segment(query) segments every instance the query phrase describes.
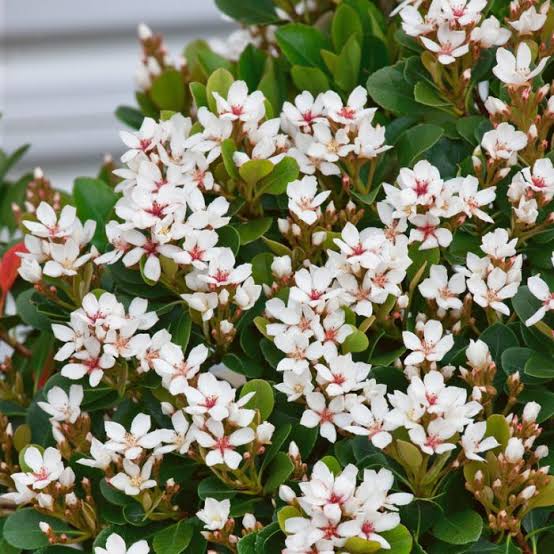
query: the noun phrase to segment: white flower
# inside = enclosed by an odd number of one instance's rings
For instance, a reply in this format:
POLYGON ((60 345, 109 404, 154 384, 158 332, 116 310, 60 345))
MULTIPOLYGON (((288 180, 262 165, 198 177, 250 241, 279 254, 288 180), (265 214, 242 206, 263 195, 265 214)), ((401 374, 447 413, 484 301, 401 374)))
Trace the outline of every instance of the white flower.
POLYGON ((540 278, 540 275, 535 275, 528 279, 527 284, 530 291, 534 296, 542 302, 541 307, 529 318, 525 322, 526 326, 531 326, 537 323, 543 319, 547 312, 554 310, 554 292, 550 292, 549 286, 547 284, 544 280, 540 278))
POLYGON ((150 432, 151 424, 151 419, 149 415, 140 413, 133 419, 129 433, 120 423, 112 421, 107 421, 104 423, 106 434, 110 440, 106 443, 106 447, 114 452, 124 454, 125 458, 132 461, 142 455, 143 449, 152 449, 159 446, 164 436, 163 430, 158 430, 150 432))
POLYGON ((469 45, 466 41, 466 33, 462 30, 458 31, 452 30, 448 24, 440 24, 437 34, 438 43, 431 40, 425 36, 419 37, 425 47, 438 55, 438 60, 441 64, 446 65, 453 63, 457 57, 465 55, 469 50, 469 45))
POLYGON ((492 203, 496 199, 495 187, 489 187, 485 189, 479 190, 479 181, 473 176, 470 175, 464 178, 457 178, 453 179, 449 182, 457 191, 463 203, 463 212, 469 217, 476 217, 489 223, 494 223, 493 219, 485 212, 480 208, 492 203))
POLYGON ((251 275, 251 264, 241 264, 235 268, 235 258, 231 248, 221 248, 214 257, 210 260, 206 274, 201 274, 197 277, 201 280, 211 285, 219 287, 238 284, 246 280, 251 275))
POLYGON ((452 241, 452 234, 450 230, 439 226, 441 220, 437 217, 428 213, 424 215, 420 214, 410 217, 409 220, 416 228, 410 230, 409 242, 421 242, 420 249, 423 250, 441 247, 448 247, 452 241))
POLYGON ((142 153, 147 153, 156 147, 161 137, 161 130, 159 125, 154 119, 146 117, 137 133, 132 133, 125 131, 120 131, 120 138, 130 149, 121 157, 121 161, 126 164, 142 153))
POLYGON ((364 108, 367 101, 367 92, 365 88, 361 86, 357 86, 350 94, 345 106, 339 95, 334 91, 328 91, 323 94, 323 101, 327 111, 327 115, 335 122, 345 125, 355 125, 363 118, 376 112, 376 108, 364 108))
POLYGON ((323 355, 323 348, 320 342, 316 342, 310 343, 307 337, 299 332, 290 331, 292 332, 282 334, 275 336, 274 341, 276 347, 288 356, 280 360, 277 366, 277 371, 282 371, 287 372, 291 371, 299 375, 306 371, 309 367, 309 362, 317 360, 323 355))
POLYGON ((237 287, 234 298, 234 302, 243 310, 248 310, 252 308, 260 296, 262 289, 261 285, 257 285, 252 277, 249 277, 246 281, 237 287))
MULTIPOLYGON (((415 6, 407 5, 400 10, 400 16, 402 20, 402 28, 408 36, 416 37, 428 33, 433 30, 434 24, 429 17, 424 18, 415 6)), ((406 4, 402 4, 398 7, 400 8, 406 4)))
POLYGON ((544 25, 546 21, 550 6, 550 1, 548 0, 541 6, 539 13, 537 11, 536 6, 531 6, 521 14, 518 20, 507 22, 521 35, 528 35, 540 30, 544 25))
POLYGON ((381 261, 378 251, 380 244, 384 242, 385 238, 380 229, 371 228, 365 229, 360 232, 352 223, 348 222, 343 228, 341 234, 341 239, 335 238, 334 241, 341 250, 341 253, 345 255, 349 263, 354 264, 359 264, 365 268, 376 268, 381 261))
POLYGON ((71 385, 69 392, 69 396, 61 387, 52 387, 47 394, 47 402, 38 402, 38 405, 51 416, 51 421, 56 421, 58 422, 65 421, 72 424, 76 422, 81 412, 80 405, 83 399, 83 388, 79 385, 71 385))
POLYGON ((311 307, 315 309, 318 305, 322 305, 324 301, 328 300, 340 294, 340 289, 329 289, 330 285, 333 280, 333 274, 329 269, 322 267, 311 266, 309 270, 303 268, 295 273, 295 282, 296 286, 291 288, 290 295, 290 299, 301 304, 307 304, 311 307))
POLYGON ((199 445, 210 450, 205 459, 206 466, 211 466, 224 464, 231 469, 237 469, 242 460, 242 455, 235 451, 236 447, 252 442, 255 438, 255 433, 253 429, 249 427, 241 428, 226 436, 223 424, 219 421, 209 419, 206 424, 206 431, 200 430, 196 431, 195 437, 199 445))
POLYGON ((205 501, 204 508, 198 511, 196 514, 199 519, 205 523, 204 528, 210 531, 222 530, 229 518, 230 510, 230 500, 226 499, 219 501, 213 498, 208 497, 205 501))
POLYGON ((371 368, 371 365, 361 362, 353 362, 351 354, 334 356, 327 365, 319 364, 315 366, 317 373, 317 382, 325 387, 325 391, 328 396, 334 397, 354 391, 359 390, 365 386, 365 381, 371 368))
POLYGON ((414 444, 418 445, 423 452, 430 455, 435 454, 440 454, 455 449, 456 445, 446 441, 454 435, 455 429, 443 419, 434 419, 428 425, 426 430, 422 425, 409 430, 409 435, 410 439, 414 444))
POLYGON ((115 365, 115 359, 111 355, 104 353, 101 354, 101 345, 99 341, 93 337, 89 337, 83 342, 84 350, 77 352, 74 356, 74 361, 67 364, 63 367, 61 372, 62 376, 75 380, 81 379, 87 374, 89 378, 89 383, 91 387, 96 387, 100 382, 104 374, 104 370, 111 368, 115 365))
POLYGON ((515 217, 518 222, 523 223, 527 225, 531 225, 535 224, 539 214, 538 205, 536 199, 533 198, 529 200, 527 200, 522 196, 519 201, 518 206, 513 208, 515 217))
POLYGON ((354 141, 354 148, 353 152, 360 158, 373 159, 378 155, 392 148, 390 145, 385 145, 385 134, 386 130, 384 126, 379 125, 373 126, 369 117, 365 117, 358 126, 358 133, 354 141))
POLYGON ((42 278, 42 270, 40 265, 35 258, 26 257, 22 257, 20 266, 18 270, 19 275, 26 281, 34 284, 39 282, 42 278))
POLYGON ((468 279, 467 284, 468 290, 473 294, 474 300, 477 304, 484 308, 490 307, 499 312, 505 315, 510 315, 509 307, 502 301, 514 296, 517 292, 518 286, 516 282, 508 283, 508 274, 496 266, 489 274, 486 280, 478 276, 473 276, 468 279))
POLYGON ((214 316, 214 311, 217 307, 219 303, 218 294, 215 292, 208 293, 198 292, 191 294, 182 294, 181 296, 193 310, 195 310, 201 313, 203 321, 208 321, 214 316))
POLYGON ((338 527, 337 532, 346 538, 355 537, 359 537, 365 540, 379 543, 382 549, 386 550, 391 548, 390 543, 378 533, 391 530, 397 527, 400 523, 400 517, 397 513, 391 512, 382 512, 374 510, 365 510, 356 515, 355 519, 343 522, 338 527))
POLYGON ((438 265, 433 265, 430 269, 429 277, 424 280, 418 287, 422 295, 426 298, 435 300, 438 306, 446 310, 451 309, 461 309, 462 301, 457 297, 465 291, 465 279, 463 275, 459 273, 454 274, 449 281, 446 267, 438 265))
POLYGON ((501 26, 499 21, 493 16, 491 16, 482 21, 480 26, 473 29, 471 33, 471 40, 477 43, 484 48, 490 48, 494 46, 503 46, 510 38, 511 34, 510 30, 501 26))
POLYGON ((275 385, 275 388, 281 392, 287 395, 287 399, 289 402, 293 402, 313 391, 314 387, 309 369, 307 369, 299 373, 292 371, 285 371, 283 375, 283 382, 275 385))
POLYGON ((185 408, 186 412, 192 415, 205 415, 210 417, 217 421, 221 421, 229 416, 229 405, 234 400, 236 391, 228 382, 217 380, 215 376, 210 373, 201 373, 195 388, 186 385, 184 392, 187 398, 188 406, 185 408))
POLYGON ((368 436, 374 446, 382 449, 392 442, 392 435, 388 432, 393 430, 396 426, 391 424, 387 417, 389 413, 389 409, 386 400, 383 396, 375 396, 371 401, 371 408, 362 403, 356 403, 348 409, 353 419, 353 424, 347 427, 346 430, 355 434, 368 436))
POLYGON ((486 369, 492 362, 492 358, 487 344, 483 341, 479 339, 477 340, 470 339, 470 343, 465 352, 468 363, 472 368, 486 369))
POLYGON ((307 224, 311 225, 317 221, 320 211, 319 207, 329 195, 331 191, 325 191, 317 194, 317 179, 312 176, 304 176, 302 179, 290 182, 287 187, 288 205, 289 210, 307 224))
POLYGON ((80 249, 78 243, 74 240, 70 238, 63 244, 52 243, 50 246, 51 260, 47 261, 43 269, 44 274, 56 278, 63 275, 72 276, 77 275, 77 270, 91 258, 93 254, 90 253, 80 256, 80 249))
POLYGON ((483 136, 481 144, 493 160, 507 160, 510 165, 513 165, 517 159, 516 153, 527 146, 527 135, 521 131, 517 131, 513 126, 503 121, 497 128, 487 132, 483 136))
POLYGON ((106 539, 106 548, 95 547, 95 554, 149 554, 150 550, 147 542, 143 540, 133 543, 127 550, 126 544, 122 537, 115 533, 113 533, 106 539))
POLYGON ((58 218, 53 208, 47 202, 41 202, 36 211, 38 222, 26 220, 22 223, 37 237, 48 238, 52 239, 57 238, 65 238, 71 235, 75 225, 76 219, 76 207, 67 204, 62 210, 58 218))
POLYGON ((310 480, 298 484, 304 496, 297 498, 301 507, 306 513, 310 514, 316 509, 322 510, 326 517, 335 521, 339 521, 341 517, 341 507, 348 504, 355 492, 358 469, 352 464, 347 465, 341 473, 335 476, 323 461, 318 461, 313 468, 310 480))
POLYGON ((433 320, 428 320, 423 327, 423 336, 420 338, 412 332, 404 331, 402 335, 405 346, 412 351, 403 362, 407 365, 416 365, 421 364, 424 360, 433 361, 440 361, 444 356, 454 345, 454 340, 451 334, 443 336, 443 326, 439 321, 433 320))
POLYGON ((315 100, 312 94, 305 90, 301 94, 297 95, 293 104, 289 102, 284 103, 282 109, 282 117, 289 123, 304 130, 310 129, 314 123, 323 123, 327 121, 323 114, 324 108, 322 95, 319 95, 315 100))
POLYGON ((540 74, 546 65, 549 57, 542 58, 539 62, 535 69, 531 70, 530 66, 532 59, 532 54, 530 48, 525 42, 521 42, 518 46, 516 57, 509 51, 503 48, 499 48, 496 53, 497 65, 493 68, 493 72, 503 83, 513 86, 520 86, 525 85, 535 77, 540 74))
POLYGON ((17 473, 12 476, 14 480, 35 490, 39 490, 43 489, 53 482, 58 480, 64 470, 61 454, 56 448, 49 447, 42 453, 34 446, 29 446, 24 453, 24 462, 30 468, 30 472, 17 473))
POLYGON ((507 230, 502 228, 498 228, 491 232, 486 234, 482 239, 481 250, 493 258, 499 260, 516 255, 516 251, 517 239, 515 238, 510 240, 509 234, 507 230))
POLYGON ((93 459, 82 458, 78 459, 78 463, 86 466, 106 470, 110 465, 110 464, 118 458, 118 454, 107 448, 104 444, 94 437, 92 437, 91 440, 90 455, 93 459))
POLYGON ((122 491, 129 496, 136 496, 142 491, 157 486, 156 480, 150 479, 154 460, 153 456, 146 460, 142 468, 125 457, 123 460, 123 466, 124 472, 121 472, 109 479, 109 484, 122 491))
POLYGON ((483 458, 477 454, 497 447, 499 444, 495 438, 491 436, 484 438, 486 431, 486 421, 480 421, 482 422, 473 423, 467 426, 462 437, 460 442, 466 457, 471 460, 479 461, 483 461, 483 458))
POLYGON ((207 358, 209 353, 208 348, 202 344, 195 346, 189 353, 186 359, 182 348, 175 344, 168 341, 161 345, 158 356, 153 362, 153 366, 155 370, 162 378, 164 387, 168 389, 171 394, 175 395, 184 393, 188 384, 188 380, 196 375, 207 358))
POLYGON ((247 84, 243 81, 235 81, 229 89, 226 99, 222 98, 220 94, 216 92, 212 93, 216 101, 218 113, 222 119, 228 119, 232 121, 239 120, 244 122, 249 121, 258 121, 265 115, 264 96, 261 91, 256 91, 249 95, 247 84))
POLYGON ((524 187, 527 187, 534 192, 543 194, 548 201, 554 196, 554 168, 552 162, 549 158, 544 158, 536 161, 532 168, 526 167, 519 173, 514 176, 514 180, 519 179, 523 181, 524 187))
POLYGON ((331 164, 338 168, 335 163, 341 158, 346 156, 352 151, 354 147, 350 142, 349 136, 345 128, 340 129, 333 134, 329 126, 321 124, 315 124, 313 130, 313 140, 309 146, 307 154, 311 157, 331 164))
MULTIPOLYGON (((443 17, 453 25, 458 25, 462 27, 473 24, 480 20, 482 11, 487 7, 487 0, 444 0, 439 3, 442 12, 441 15, 443 17)), ((434 8, 430 8, 431 13, 434 8)))
POLYGON ((159 446, 154 450, 154 454, 164 454, 169 452, 176 451, 181 454, 185 455, 194 439, 193 432, 193 427, 192 429, 182 410, 177 410, 171 417, 174 430, 168 430, 163 439, 166 444, 159 446))
POLYGON ((337 437, 336 428, 344 428, 350 424, 352 418, 345 410, 345 404, 343 396, 334 397, 327 406, 325 397, 320 393, 316 392, 312 392, 306 395, 307 408, 301 417, 300 424, 311 429, 319 425, 320 429, 320 435, 331 442, 335 442, 337 437))

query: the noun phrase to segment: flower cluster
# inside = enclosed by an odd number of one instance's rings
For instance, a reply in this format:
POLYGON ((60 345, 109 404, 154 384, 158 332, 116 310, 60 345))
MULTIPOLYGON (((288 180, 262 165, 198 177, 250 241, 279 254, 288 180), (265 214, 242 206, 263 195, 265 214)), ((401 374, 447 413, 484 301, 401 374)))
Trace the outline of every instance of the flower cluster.
POLYGON ((289 553, 505 551, 526 553, 548 551, 554 499, 549 425, 554 411, 553 133, 554 113, 552 70, 554 5, 545 0, 402 0, 390 15, 372 0, 221 2, 216 3, 242 26, 228 41, 193 41, 173 62, 161 36, 139 26, 142 55, 137 76, 137 109, 122 105, 116 115, 131 128, 120 133, 126 150, 117 164, 107 157, 96 178, 77 178, 72 192, 58 192, 40 170, 12 184, 2 177, 23 152, 0 154, 0 544, 22 553, 71 548, 98 554, 166 554, 170 552, 289 553))
POLYGON ((297 515, 287 518, 285 522, 285 531, 287 535, 285 553, 290 554, 299 554, 315 548, 317 552, 341 552, 343 547, 348 547, 348 540, 356 537, 378 543, 378 548, 390 549, 390 545, 383 535, 384 532, 394 529, 401 523, 397 507, 409 504, 413 498, 411 494, 390 492, 393 485, 393 474, 388 469, 374 470, 364 470, 361 484, 357 484, 358 468, 349 464, 340 474, 334 475, 324 462, 320 461, 314 465, 310 479, 299 484, 301 495, 297 496, 291 491, 284 490, 280 493, 293 505, 298 507, 297 515))

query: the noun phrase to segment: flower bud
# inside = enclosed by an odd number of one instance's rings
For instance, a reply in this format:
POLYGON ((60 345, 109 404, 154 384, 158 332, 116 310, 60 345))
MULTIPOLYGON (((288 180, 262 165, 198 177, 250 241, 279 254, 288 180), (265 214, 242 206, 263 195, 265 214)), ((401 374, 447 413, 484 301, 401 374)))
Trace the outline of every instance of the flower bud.
POLYGON ((279 498, 285 502, 287 503, 291 503, 296 499, 296 495, 291 487, 290 487, 286 485, 281 485, 279 489, 279 498))
POLYGON ((526 422, 535 422, 538 415, 541 409, 541 405, 536 402, 532 401, 526 404, 523 411, 523 420, 526 422))
POLYGON ((289 445, 288 453, 291 458, 299 458, 300 456, 300 452, 298 447, 295 441, 291 441, 289 445))
POLYGON ((536 448, 535 453, 536 457, 539 459, 546 458, 544 457, 548 456, 549 450, 548 446, 544 445, 540 445, 536 448))
POLYGON ((250 531, 255 529, 256 527, 256 519, 254 515, 250 513, 247 513, 243 516, 242 523, 244 529, 250 531))
POLYGON ((509 439, 509 440, 504 453, 505 456, 508 461, 514 463, 520 461, 523 457, 525 451, 523 443, 520 439, 513 437, 509 439))
POLYGON ((326 237, 327 233, 324 231, 319 231, 321 232, 317 232, 313 233, 312 238, 312 243, 314 246, 318 246, 322 244, 324 241, 326 237))
POLYGON ((268 422, 262 422, 256 429, 256 437, 258 442, 264 444, 270 444, 273 434, 275 430, 275 426, 268 422))
POLYGON ((536 487, 533 485, 529 485, 521 491, 519 496, 524 499, 528 500, 534 496, 536 492, 536 487))

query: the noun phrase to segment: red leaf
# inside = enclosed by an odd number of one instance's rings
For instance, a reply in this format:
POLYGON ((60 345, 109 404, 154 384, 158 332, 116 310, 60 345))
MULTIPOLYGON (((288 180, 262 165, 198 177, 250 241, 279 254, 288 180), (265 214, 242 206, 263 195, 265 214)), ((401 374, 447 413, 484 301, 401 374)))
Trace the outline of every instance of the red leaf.
POLYGON ((18 275, 18 270, 21 263, 21 258, 16 254, 22 252, 28 252, 23 242, 21 242, 16 244, 6 251, 0 262, 0 288, 4 296, 6 295, 13 285, 18 275))

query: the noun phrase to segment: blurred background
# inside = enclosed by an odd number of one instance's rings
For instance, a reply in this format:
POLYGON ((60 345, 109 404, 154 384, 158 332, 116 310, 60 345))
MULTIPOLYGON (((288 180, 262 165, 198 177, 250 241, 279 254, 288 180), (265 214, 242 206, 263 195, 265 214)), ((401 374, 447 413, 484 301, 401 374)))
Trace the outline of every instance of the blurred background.
POLYGON ((117 160, 123 149, 117 132, 125 126, 114 117, 115 107, 125 104, 134 106, 134 74, 138 64, 140 49, 136 36, 136 28, 139 22, 146 22, 155 33, 164 34, 171 58, 177 58, 187 42, 196 38, 214 38, 224 36, 235 28, 233 23, 223 20, 212 0, 118 0, 110 2, 86 2, 81 0, 0 0, 0 148, 10 152, 26 142, 32 147, 17 167, 17 173, 40 166, 56 187, 69 188, 75 176, 92 176, 96 174, 104 153, 111 153, 117 160))

